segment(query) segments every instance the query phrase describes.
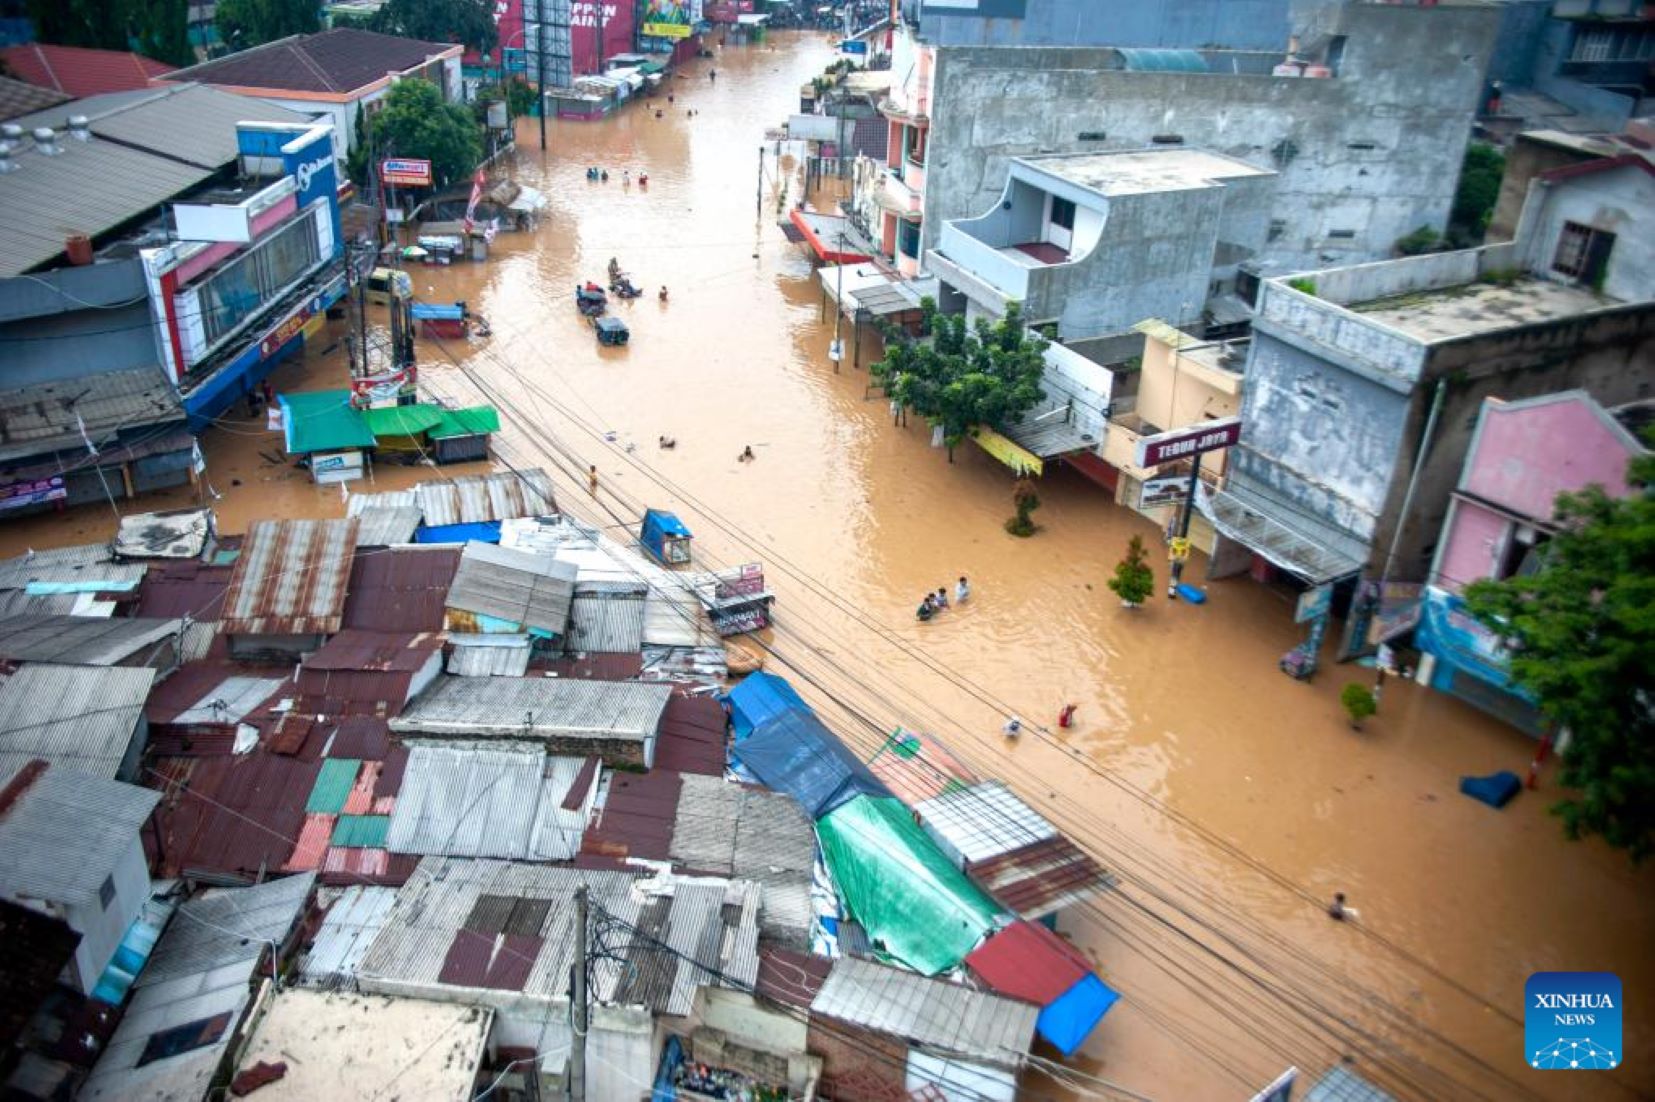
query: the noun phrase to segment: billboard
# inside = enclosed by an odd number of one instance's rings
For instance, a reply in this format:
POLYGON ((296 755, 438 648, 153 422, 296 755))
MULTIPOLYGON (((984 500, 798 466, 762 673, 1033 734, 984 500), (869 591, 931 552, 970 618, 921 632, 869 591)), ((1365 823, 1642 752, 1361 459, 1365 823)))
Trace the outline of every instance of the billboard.
POLYGON ((381 178, 385 184, 396 186, 430 186, 432 182, 432 166, 430 160, 401 158, 402 159, 386 159, 381 162, 381 178))
POLYGON ((1232 417, 1204 422, 1200 424, 1140 438, 1137 445, 1136 465, 1141 468, 1154 467, 1173 460, 1188 458, 1207 451, 1230 447, 1239 440, 1242 425, 1239 418, 1232 417))
POLYGON ((692 4, 686 0, 648 0, 640 33, 646 36, 673 39, 684 39, 692 35, 696 12, 692 12, 692 4))

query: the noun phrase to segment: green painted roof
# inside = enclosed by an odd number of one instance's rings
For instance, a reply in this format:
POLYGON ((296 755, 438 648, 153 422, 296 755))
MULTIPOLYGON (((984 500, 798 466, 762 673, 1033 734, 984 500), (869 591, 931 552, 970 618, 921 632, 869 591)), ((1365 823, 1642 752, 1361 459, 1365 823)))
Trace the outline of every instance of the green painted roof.
POLYGON ((330 758, 324 760, 306 804, 306 813, 335 814, 342 811, 359 772, 361 761, 357 759, 330 758))
POLYGON ((647 61, 640 64, 638 67, 640 71, 646 74, 651 74, 664 72, 665 68, 663 64, 652 61, 647 61))
POLYGON ((440 424, 444 417, 444 411, 433 405, 418 403, 414 404, 372 408, 363 412, 366 424, 375 437, 390 436, 410 436, 425 433, 440 424))
POLYGON ((285 413, 286 451, 294 454, 373 447, 376 441, 362 413, 350 405, 351 392, 347 390, 330 390, 279 395, 285 413))
POLYGON ((388 837, 389 815, 339 815, 330 843, 335 846, 361 848, 384 848, 388 837))
POLYGON ((462 409, 441 411, 441 421, 429 434, 436 439, 495 433, 500 432, 500 418, 497 410, 489 405, 462 409))

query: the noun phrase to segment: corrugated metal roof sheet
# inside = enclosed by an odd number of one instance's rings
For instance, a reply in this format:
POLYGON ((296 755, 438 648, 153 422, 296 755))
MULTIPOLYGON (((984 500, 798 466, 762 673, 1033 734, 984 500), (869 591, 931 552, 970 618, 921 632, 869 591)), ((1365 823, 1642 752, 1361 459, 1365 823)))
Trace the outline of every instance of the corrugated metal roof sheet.
POLYGON ((575 857, 599 786, 590 783, 573 811, 562 807, 583 767, 581 758, 547 757, 539 746, 489 750, 417 745, 410 749, 408 765, 391 819, 386 848, 399 853, 557 861, 575 857))
POLYGON ((683 777, 669 852, 671 857, 689 870, 750 878, 763 885, 761 926, 766 936, 797 945, 807 945, 812 917, 809 895, 816 849, 814 828, 790 797, 712 777, 692 775, 683 777))
POLYGON ((581 594, 577 592, 572 603, 568 634, 564 643, 572 651, 615 653, 637 653, 641 650, 645 612, 645 595, 641 592, 634 594, 598 593, 581 594))
POLYGON ((342 810, 354 784, 362 764, 358 759, 329 758, 322 761, 319 772, 309 793, 305 807, 307 814, 337 814, 342 810))
POLYGON ((149 668, 67 666, 33 663, 23 666, 0 686, 0 771, 12 771, 35 757, 61 765, 66 769, 114 780, 135 736, 146 699, 157 673, 149 668))
POLYGON ((687 696, 675 693, 668 701, 663 713, 655 759, 655 768, 723 778, 726 763, 725 736, 726 717, 721 705, 710 696, 687 696))
POLYGON ((0 771, 0 784, 20 789, 8 805, 0 809, 0 893, 80 907, 97 903, 100 887, 138 840, 139 830, 161 798, 157 792, 111 780, 82 775, 64 767, 47 765, 42 771, 28 766, 0 771))
POLYGON ((141 581, 147 572, 145 564, 117 564, 112 561, 112 552, 108 544, 93 544, 39 551, 0 561, 0 589, 23 589, 31 582, 104 582, 127 585, 141 581))
POLYGON ((643 654, 585 653, 578 655, 549 655, 544 652, 530 653, 530 669, 563 678, 615 682, 638 679, 644 665, 643 654))
POLYGON ((808 953, 766 946, 760 953, 755 990, 760 998, 807 1010, 820 990, 833 966, 833 959, 808 953))
POLYGON ((252 979, 269 942, 284 943, 301 915, 315 881, 314 874, 303 874, 251 887, 210 891, 180 907, 138 978, 126 1013, 78 1096, 86 1100, 129 1102, 134 1099, 202 1099, 252 998, 252 979), (208 1044, 140 1064, 153 1036, 225 1014, 225 1028, 208 1044))
POLYGON ((435 527, 453 524, 497 521, 554 514, 558 511, 550 477, 543 469, 530 469, 519 472, 505 472, 460 477, 442 481, 423 482, 414 487, 426 525, 435 527))
POLYGON ((529 636, 525 635, 454 635, 449 638, 453 646, 447 660, 447 671, 450 675, 465 677, 523 677, 528 671, 532 650, 529 636))
POLYGON ((1057 828, 1014 794, 1001 781, 986 781, 919 803, 914 810, 922 826, 957 866, 963 868, 1058 836, 1057 828))
POLYGON ((1000 994, 1044 1007, 1055 1001, 1092 970, 1089 962, 1057 934, 1037 923, 1020 920, 995 933, 966 958, 965 964, 989 986, 1000 994))
POLYGON ((160 659, 163 643, 179 634, 183 622, 175 619, 129 618, 98 618, 64 615, 19 615, 0 620, 0 656, 24 662, 53 662, 73 665, 110 666, 135 658, 138 664, 148 665, 146 658, 160 659))
POLYGON ((129 558, 193 559, 201 555, 214 529, 214 515, 209 507, 127 515, 121 518, 113 544, 116 554, 129 558))
MULTIPOLYGON (((176 390, 157 367, 115 371, 48 382, 0 391, 0 461, 84 446, 87 438, 100 447, 115 440, 119 432, 185 420, 176 390)), ((10 183, 42 159, 34 156, 24 170, 0 175, 0 197, 10 183)), ((0 225, 0 243, 10 236, 9 227, 0 225)), ((59 238, 56 251, 62 252, 64 242, 59 238)), ((12 220, 33 223, 35 218, 12 220)))
POLYGON ((223 602, 233 567, 208 565, 192 561, 156 563, 148 569, 138 587, 138 602, 133 614, 148 617, 190 617, 198 621, 217 621, 221 616, 223 602))
POLYGON ((389 825, 389 816, 365 814, 341 814, 337 820, 332 838, 332 845, 336 847, 369 849, 381 849, 385 848, 389 825))
MULTIPOLYGON (((501 861, 427 857, 399 893, 391 914, 357 970, 362 990, 406 993, 454 991, 439 978, 446 960, 458 937, 494 945, 502 933, 473 930, 462 936, 484 896, 545 902, 537 931, 513 931, 517 937, 537 937, 540 943, 520 992, 504 996, 512 1007, 566 1003, 567 976, 573 953, 573 895, 576 885, 587 884, 594 908, 636 928, 643 925, 646 912, 652 916, 651 936, 729 976, 731 985, 746 989, 757 979, 757 885, 673 877, 642 883, 628 873, 552 867, 501 861)), ((654 1011, 678 1016, 691 1012, 695 987, 717 983, 706 970, 633 936, 624 959, 600 957, 593 961, 591 993, 599 1005, 642 1005, 654 1011)), ((488 1005, 504 1005, 484 989, 465 989, 465 996, 488 1005)))
POLYGON ((224 92, 204 85, 187 85, 155 90, 157 94, 113 112, 90 118, 90 127, 94 135, 205 168, 218 169, 237 160, 236 125, 242 121, 308 123, 311 117, 264 101, 224 92))
POLYGON ((567 681, 553 678, 461 678, 444 676, 427 692, 411 703, 403 715, 390 721, 392 730, 409 737, 456 736, 532 739, 552 737, 635 740, 650 743, 655 737, 672 688, 666 685, 626 682, 567 681))
POLYGON ((396 633, 344 629, 302 661, 301 671, 390 671, 413 672, 420 670, 442 646, 442 637, 434 633, 396 633))
POLYGON ((642 775, 618 771, 610 773, 599 797, 599 806, 582 843, 582 854, 668 861, 682 785, 680 775, 656 769, 642 775))
POLYGON ((346 499, 347 516, 359 517, 365 510, 383 508, 390 509, 413 508, 418 510, 419 495, 415 489, 409 489, 374 493, 350 493, 346 499))
POLYGON ((234 568, 224 606, 223 631, 227 634, 258 635, 270 634, 287 635, 325 634, 339 631, 358 527, 355 519, 258 521, 252 524, 234 568))
POLYGON ((396 891, 390 888, 354 886, 345 889, 331 905, 321 926, 312 938, 300 966, 302 983, 330 986, 337 981, 351 979, 374 937, 378 934, 395 901, 396 891))
POLYGON ((351 515, 356 516, 360 523, 358 545, 364 547, 406 544, 412 541, 415 529, 419 527, 423 515, 417 506, 399 507, 374 507, 353 511, 351 515))
POLYGON ((260 676, 243 672, 237 667, 195 663, 181 667, 153 690, 146 706, 146 714, 152 724, 177 725, 213 725, 238 723, 255 711, 289 682, 279 675, 260 676))
POLYGON ((852 957, 838 958, 810 1007, 810 1015, 825 1017, 968 1056, 974 1060, 1013 1067, 1030 1048, 1040 1007, 852 957))
POLYGON ((447 548, 403 548, 387 551, 358 552, 351 570, 343 621, 345 627, 384 631, 441 631, 444 626, 445 598, 459 563, 459 551, 447 548))
POLYGON ((1105 890, 1110 886, 1110 877, 1103 867, 1065 836, 1059 836, 971 866, 967 873, 981 886, 1004 905, 1027 919, 1039 918, 1105 890))
POLYGON ((477 616, 492 617, 523 628, 562 637, 567 632, 576 576, 575 568, 546 556, 472 541, 466 545, 447 597, 449 627, 454 630, 476 630, 477 616), (455 612, 475 614, 470 616, 455 616, 455 612))
POLYGON ((290 859, 304 822, 306 799, 314 785, 322 764, 255 750, 249 754, 195 759, 158 759, 154 771, 169 780, 166 803, 162 809, 164 874, 199 873, 250 879, 265 871, 280 867, 290 859))

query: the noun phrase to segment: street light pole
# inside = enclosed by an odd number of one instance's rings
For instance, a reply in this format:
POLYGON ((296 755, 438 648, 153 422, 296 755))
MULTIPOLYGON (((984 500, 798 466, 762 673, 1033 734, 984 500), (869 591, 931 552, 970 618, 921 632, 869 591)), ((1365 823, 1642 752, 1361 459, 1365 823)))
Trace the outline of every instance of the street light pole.
POLYGON ((546 45, 546 27, 544 19, 544 0, 536 0, 537 35, 536 40, 537 70, 537 86, 540 147, 544 152, 547 148, 546 123, 545 53, 546 45))

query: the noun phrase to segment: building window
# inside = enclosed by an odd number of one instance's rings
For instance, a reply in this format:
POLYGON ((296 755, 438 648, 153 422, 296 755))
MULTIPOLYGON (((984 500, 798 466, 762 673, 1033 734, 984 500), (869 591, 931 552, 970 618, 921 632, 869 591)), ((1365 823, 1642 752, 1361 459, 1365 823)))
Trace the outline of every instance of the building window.
POLYGON ((920 223, 904 219, 898 221, 898 248, 903 255, 913 259, 918 259, 920 248, 920 223))
POLYGON ((112 876, 108 876, 101 884, 99 890, 99 900, 101 909, 107 910, 114 901, 116 896, 116 891, 112 876))
POLYGON ((908 145, 908 160, 918 166, 923 166, 926 160, 927 144, 927 130, 908 126, 906 130, 908 145))
POLYGON ((1076 206, 1073 201, 1054 196, 1052 200, 1050 221, 1053 225, 1072 232, 1074 226, 1076 206))
POLYGON ((1527 525, 1518 525, 1509 533, 1494 575, 1494 580, 1503 580, 1516 576, 1528 577, 1538 573, 1547 535, 1527 525))
POLYGON ((1569 60, 1573 62, 1591 63, 1606 62, 1629 62, 1646 60, 1655 55, 1655 36, 1642 28, 1632 27, 1585 28, 1578 32, 1573 44, 1569 60))
POLYGON ((201 324, 210 347, 272 303, 323 259, 317 238, 319 220, 329 216, 325 207, 306 212, 252 246, 250 250, 205 278, 199 286, 201 324))
POLYGON ((1552 263, 1553 271, 1589 285, 1596 285, 1601 279, 1615 240, 1614 234, 1573 222, 1565 222, 1552 263))

